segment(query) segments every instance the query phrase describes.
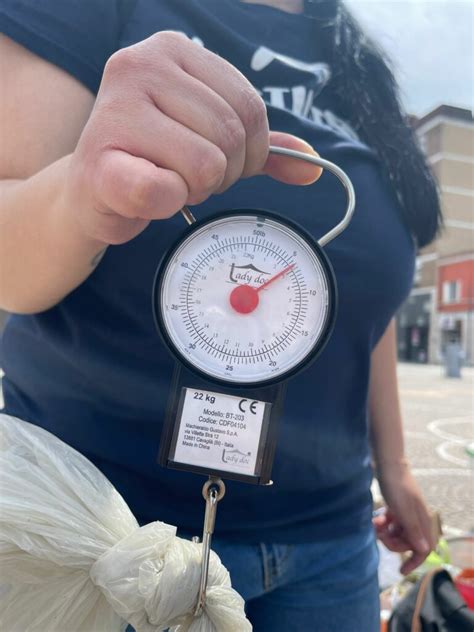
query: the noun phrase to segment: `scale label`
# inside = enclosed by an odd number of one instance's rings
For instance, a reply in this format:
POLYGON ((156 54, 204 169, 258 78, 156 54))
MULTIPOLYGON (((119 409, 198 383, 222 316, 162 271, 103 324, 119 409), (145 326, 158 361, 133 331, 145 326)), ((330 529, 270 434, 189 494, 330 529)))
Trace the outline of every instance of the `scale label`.
POLYGON ((256 476, 260 474, 263 450, 271 404, 256 400, 189 388, 183 388, 178 416, 175 427, 171 460, 179 463, 193 465, 213 471, 227 471, 245 475, 256 476))

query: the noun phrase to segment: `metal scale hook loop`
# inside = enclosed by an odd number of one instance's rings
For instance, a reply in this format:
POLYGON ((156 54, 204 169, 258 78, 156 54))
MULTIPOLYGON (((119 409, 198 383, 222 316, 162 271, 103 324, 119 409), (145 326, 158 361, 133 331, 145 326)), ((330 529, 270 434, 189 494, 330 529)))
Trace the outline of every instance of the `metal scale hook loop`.
MULTIPOLYGON (((201 571, 199 594, 195 611, 194 616, 200 616, 205 605, 206 597, 212 536, 214 532, 217 508, 217 503, 224 497, 226 489, 223 481, 219 478, 214 476, 210 476, 208 481, 205 482, 202 490, 202 494, 206 504, 202 541, 202 548, 201 571)), ((197 537, 192 540, 197 543, 199 540, 197 537)))
POLYGON ((347 198, 347 204, 345 214, 342 220, 322 237, 318 240, 318 244, 323 247, 345 230, 352 218, 355 207, 355 192, 351 181, 345 172, 334 163, 313 155, 293 150, 280 147, 270 146, 270 153, 288 156, 318 165, 324 169, 329 171, 339 179, 345 190, 347 198))
MULTIPOLYGON (((319 166, 336 176, 343 186, 347 197, 347 204, 344 217, 339 223, 318 240, 318 244, 322 247, 326 245, 346 229, 352 218, 355 207, 355 192, 351 181, 345 172, 335 164, 317 156, 302 152, 281 147, 270 146, 269 153, 282 155, 305 161, 319 166)), ((181 212, 187 223, 192 225, 196 220, 188 207, 182 207, 181 212)))

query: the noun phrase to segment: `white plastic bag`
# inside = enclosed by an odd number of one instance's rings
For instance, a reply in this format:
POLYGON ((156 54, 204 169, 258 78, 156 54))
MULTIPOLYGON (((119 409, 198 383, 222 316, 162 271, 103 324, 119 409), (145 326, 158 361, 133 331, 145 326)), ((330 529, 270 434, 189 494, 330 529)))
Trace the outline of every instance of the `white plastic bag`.
POLYGON ((8 632, 122 632, 129 622, 139 632, 159 632, 169 628, 173 632, 247 632, 253 628, 245 617, 243 600, 231 587, 229 575, 216 554, 211 554, 206 605, 203 614, 197 618, 192 615, 198 595, 200 577, 201 545, 178 538, 175 527, 159 522, 140 527, 123 499, 101 472, 83 456, 43 429, 0 413, 0 630, 8 632))

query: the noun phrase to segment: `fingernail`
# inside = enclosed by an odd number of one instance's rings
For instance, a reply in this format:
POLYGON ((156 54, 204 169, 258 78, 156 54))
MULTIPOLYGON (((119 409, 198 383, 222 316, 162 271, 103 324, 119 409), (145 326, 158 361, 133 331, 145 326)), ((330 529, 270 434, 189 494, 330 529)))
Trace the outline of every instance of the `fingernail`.
POLYGON ((424 552, 429 552, 430 548, 428 541, 424 538, 421 538, 418 542, 421 552, 426 553, 424 552))
POLYGON ((304 146, 308 149, 308 152, 306 153, 310 153, 317 156, 319 155, 313 147, 307 142, 300 138, 299 139, 304 146))

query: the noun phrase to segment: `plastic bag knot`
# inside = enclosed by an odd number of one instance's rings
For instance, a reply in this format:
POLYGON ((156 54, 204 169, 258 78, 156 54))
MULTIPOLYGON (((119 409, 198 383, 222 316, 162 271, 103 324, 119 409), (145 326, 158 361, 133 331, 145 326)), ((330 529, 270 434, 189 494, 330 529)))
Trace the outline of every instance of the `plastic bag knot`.
POLYGON ((101 556, 93 565, 90 572, 91 579, 102 591, 112 608, 140 632, 156 632, 169 629, 175 632, 244 632, 252 629, 244 613, 244 601, 231 586, 229 574, 216 554, 211 551, 206 605, 202 615, 196 618, 193 614, 197 602, 200 582, 202 545, 176 537, 176 528, 158 521, 137 529, 121 540, 101 556))

